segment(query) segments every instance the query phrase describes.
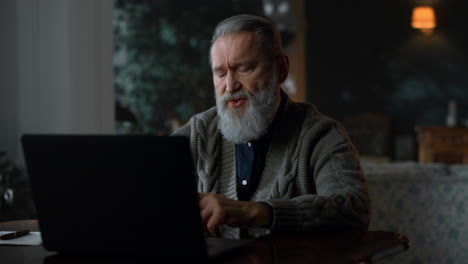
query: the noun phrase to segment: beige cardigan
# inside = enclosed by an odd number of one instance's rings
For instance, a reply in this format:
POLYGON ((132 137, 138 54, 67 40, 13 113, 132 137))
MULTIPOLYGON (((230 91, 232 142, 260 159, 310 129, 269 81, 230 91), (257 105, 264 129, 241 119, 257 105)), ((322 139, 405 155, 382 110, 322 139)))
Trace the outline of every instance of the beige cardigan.
MULTIPOLYGON (((367 189, 367 185, 360 166, 358 154, 341 125, 334 120, 320 114, 312 104, 294 103, 288 100, 275 126, 263 173, 251 201, 265 201, 273 207, 273 224, 269 230, 249 227, 247 230, 250 235, 255 236, 277 231, 305 231, 339 229, 366 230, 370 219, 370 202, 367 189)), ((224 139, 217 128, 217 116, 216 107, 192 117, 187 124, 176 131, 173 135, 183 135, 190 138, 192 155, 198 177, 198 192, 215 192, 232 199, 237 199, 236 184, 236 158, 235 145, 224 139)), ((239 237, 240 229, 225 226, 220 229, 224 237, 239 237)))

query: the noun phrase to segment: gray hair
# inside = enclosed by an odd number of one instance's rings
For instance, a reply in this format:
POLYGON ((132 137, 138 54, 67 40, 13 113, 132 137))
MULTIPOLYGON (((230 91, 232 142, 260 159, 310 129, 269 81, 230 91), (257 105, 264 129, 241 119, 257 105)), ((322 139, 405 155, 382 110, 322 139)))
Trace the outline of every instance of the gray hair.
POLYGON ((248 31, 253 32, 264 48, 268 56, 275 57, 284 54, 282 47, 282 43, 280 33, 276 26, 268 20, 262 17, 246 14, 239 15, 230 17, 220 22, 215 29, 211 40, 210 55, 210 64, 211 62, 211 52, 213 45, 218 38, 224 36, 238 33, 244 31, 248 31))

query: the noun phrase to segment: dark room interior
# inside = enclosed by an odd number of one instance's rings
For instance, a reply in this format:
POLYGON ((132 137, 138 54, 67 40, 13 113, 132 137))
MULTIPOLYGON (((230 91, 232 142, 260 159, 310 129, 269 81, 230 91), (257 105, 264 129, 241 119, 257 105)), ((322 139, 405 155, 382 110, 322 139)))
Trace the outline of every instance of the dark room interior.
MULTIPOLYGON (((358 152, 355 170, 361 172, 366 186, 362 190, 370 197, 368 230, 359 233, 310 231, 305 224, 299 236, 269 236, 256 240, 254 250, 227 257, 221 263, 349 263, 396 263, 467 263, 468 256, 468 115, 468 0, 356 0, 352 1, 274 0, 199 0, 195 1, 175 0, 1 0, 0 5, 0 185, 0 233, 22 229, 41 231, 21 139, 24 134, 52 134, 130 136, 169 136, 188 122, 192 116, 215 106, 214 76, 210 65, 213 28, 223 19, 235 15, 247 13, 266 18, 279 28, 285 54, 289 56, 289 74, 281 86, 291 101, 313 104, 321 114, 338 121, 358 152)), ((8 246, 0 238, 0 263, 47 263, 48 252, 39 247, 8 246)), ((312 158, 303 164, 280 164, 271 174, 281 170, 299 170, 312 163, 312 158)), ((348 204, 328 193, 331 203, 337 207, 359 204, 352 196, 348 204)), ((194 158, 196 165, 204 168, 195 170, 198 175, 219 172, 194 158)), ((316 167, 308 170, 313 183, 306 188, 316 189, 316 167)), ((277 183, 268 199, 286 190, 277 183)), ((294 182, 297 177, 286 174, 278 182, 294 182)), ((110 171, 119 172, 118 166, 124 164, 126 159, 121 158, 110 171)), ((89 179, 89 187, 95 182, 112 182, 112 176, 100 181, 89 179)), ((317 214, 321 209, 297 215, 291 218, 317 214)), ((138 175, 127 173, 136 187, 138 175)), ((62 168, 49 158, 47 165, 62 168)), ((283 152, 283 156, 294 156, 296 152, 283 152)), ((232 167, 235 174, 243 167, 232 167)), ((85 153, 76 160, 86 160, 85 153)), ((265 154, 264 162, 273 158, 265 154)), ((276 213, 269 204, 270 214, 276 213)), ((272 151, 268 144, 265 153, 272 151)), ((70 263, 59 259, 57 263, 70 263)))

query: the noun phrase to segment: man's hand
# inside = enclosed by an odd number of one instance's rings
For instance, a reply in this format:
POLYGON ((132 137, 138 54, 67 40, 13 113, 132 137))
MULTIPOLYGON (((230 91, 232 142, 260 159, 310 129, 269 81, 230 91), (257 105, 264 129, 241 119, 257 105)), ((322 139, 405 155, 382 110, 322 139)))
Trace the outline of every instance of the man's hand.
POLYGON ((221 195, 213 193, 199 193, 199 201, 201 212, 201 218, 207 229, 211 233, 215 233, 219 225, 224 224, 233 227, 237 227, 257 225, 259 226, 268 224, 270 219, 270 211, 266 206, 256 202, 238 201, 229 199, 221 195))

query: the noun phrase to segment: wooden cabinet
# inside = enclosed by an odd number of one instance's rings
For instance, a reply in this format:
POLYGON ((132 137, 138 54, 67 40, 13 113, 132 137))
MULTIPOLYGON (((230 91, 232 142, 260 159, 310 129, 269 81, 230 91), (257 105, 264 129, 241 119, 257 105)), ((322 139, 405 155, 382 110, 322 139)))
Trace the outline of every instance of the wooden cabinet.
POLYGON ((418 158, 419 162, 455 163, 468 163, 468 127, 456 127, 452 128, 446 127, 418 127, 416 128, 418 140, 418 158))

